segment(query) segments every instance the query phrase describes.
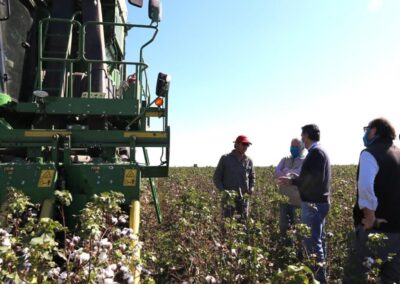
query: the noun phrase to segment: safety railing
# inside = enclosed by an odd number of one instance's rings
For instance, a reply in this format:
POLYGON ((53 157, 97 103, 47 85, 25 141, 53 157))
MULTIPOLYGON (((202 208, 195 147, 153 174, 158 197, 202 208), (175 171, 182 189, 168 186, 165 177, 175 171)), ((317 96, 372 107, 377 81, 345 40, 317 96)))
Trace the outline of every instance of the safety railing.
MULTIPOLYGON (((65 64, 66 71, 66 88, 65 97, 73 97, 73 78, 67 74, 73 74, 74 67, 77 63, 86 65, 86 71, 88 86, 88 98, 91 98, 92 88, 91 84, 92 68, 93 64, 120 65, 128 66, 133 66, 136 71, 137 81, 135 94, 140 93, 143 100, 149 100, 150 95, 146 73, 148 65, 144 63, 143 56, 143 51, 155 38, 158 32, 157 26, 149 25, 125 24, 121 23, 88 21, 82 24, 78 21, 74 20, 55 18, 45 18, 39 22, 38 45, 38 75, 36 87, 40 90, 43 90, 44 62, 57 62, 65 64), (154 30, 152 37, 140 47, 139 62, 120 60, 101 60, 87 57, 85 52, 86 40, 86 31, 89 25, 97 25, 117 27, 118 26, 123 27, 126 31, 133 28, 150 29, 154 30), (44 37, 48 37, 45 31, 51 23, 60 23, 66 25, 67 29, 71 31, 69 34, 70 38, 68 42, 68 55, 63 57, 49 56, 45 53, 44 37), (78 39, 76 55, 71 54, 71 47, 74 39, 78 39), (78 33, 78 36, 73 37, 72 32, 78 33), (140 85, 144 83, 143 87, 140 85)), ((114 86, 117 88, 120 86, 114 86)))

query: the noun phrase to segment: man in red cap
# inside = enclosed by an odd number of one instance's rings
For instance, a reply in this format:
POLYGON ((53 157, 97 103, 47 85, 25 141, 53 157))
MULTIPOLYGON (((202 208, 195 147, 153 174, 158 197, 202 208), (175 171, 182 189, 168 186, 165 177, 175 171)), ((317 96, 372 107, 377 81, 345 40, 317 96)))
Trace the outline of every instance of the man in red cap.
POLYGON ((234 142, 234 149, 231 153, 223 155, 220 159, 214 174, 213 179, 215 185, 220 191, 231 190, 237 192, 237 196, 235 199, 235 205, 233 206, 224 201, 222 205, 224 217, 232 217, 236 214, 239 214, 245 220, 248 216, 248 201, 242 197, 246 193, 251 194, 254 192, 255 178, 255 172, 252 160, 248 156, 244 155, 251 143, 247 136, 239 135, 234 142))

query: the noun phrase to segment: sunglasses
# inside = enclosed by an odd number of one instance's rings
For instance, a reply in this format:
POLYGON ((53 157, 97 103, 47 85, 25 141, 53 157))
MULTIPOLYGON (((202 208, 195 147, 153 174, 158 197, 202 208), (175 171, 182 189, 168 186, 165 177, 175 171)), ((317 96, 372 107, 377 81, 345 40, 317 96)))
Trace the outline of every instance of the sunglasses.
POLYGON ((364 132, 368 131, 368 130, 372 128, 369 126, 365 126, 367 127, 363 127, 364 132))
POLYGON ((250 146, 250 144, 248 143, 241 143, 242 145, 246 147, 250 146))

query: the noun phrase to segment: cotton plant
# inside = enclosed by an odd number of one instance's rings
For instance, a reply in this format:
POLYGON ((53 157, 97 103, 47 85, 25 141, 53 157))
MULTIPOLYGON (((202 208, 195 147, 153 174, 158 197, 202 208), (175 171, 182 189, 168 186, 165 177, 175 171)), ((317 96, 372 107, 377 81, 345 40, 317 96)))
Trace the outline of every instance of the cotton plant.
POLYGON ((0 233, 0 282, 5 283, 104 283, 134 283, 134 270, 141 270, 147 272, 141 265, 137 257, 142 244, 138 241, 138 237, 131 228, 126 228, 128 217, 119 206, 125 201, 122 193, 110 192, 95 195, 92 202, 89 202, 80 215, 81 224, 74 235, 65 225, 64 207, 71 205, 72 197, 68 191, 56 191, 55 195, 61 215, 61 223, 48 218, 39 219, 36 213, 38 208, 22 193, 11 187, 9 192, 7 208, 0 217, 1 226, 0 233))
MULTIPOLYGON (((379 276, 381 267, 385 261, 379 257, 379 249, 385 246, 385 242, 389 238, 383 233, 368 233, 368 239, 366 244, 372 254, 364 259, 362 265, 368 269, 367 273, 367 277, 371 283, 378 280, 379 276)), ((389 253, 388 259, 386 259, 390 261, 391 256, 389 253)))

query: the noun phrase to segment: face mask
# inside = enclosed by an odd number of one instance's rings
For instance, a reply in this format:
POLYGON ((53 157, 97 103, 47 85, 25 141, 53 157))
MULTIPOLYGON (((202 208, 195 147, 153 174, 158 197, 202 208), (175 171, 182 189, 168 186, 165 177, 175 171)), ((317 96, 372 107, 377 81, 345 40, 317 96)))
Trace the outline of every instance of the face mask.
POLYGON ((367 129, 367 131, 365 131, 365 133, 363 137, 363 142, 365 147, 366 147, 372 144, 378 137, 378 135, 376 135, 371 139, 372 140, 368 139, 368 134, 369 136, 370 129, 367 129))
POLYGON ((290 152, 293 158, 295 158, 299 156, 300 155, 300 151, 299 147, 292 147, 294 146, 290 147, 290 152))

